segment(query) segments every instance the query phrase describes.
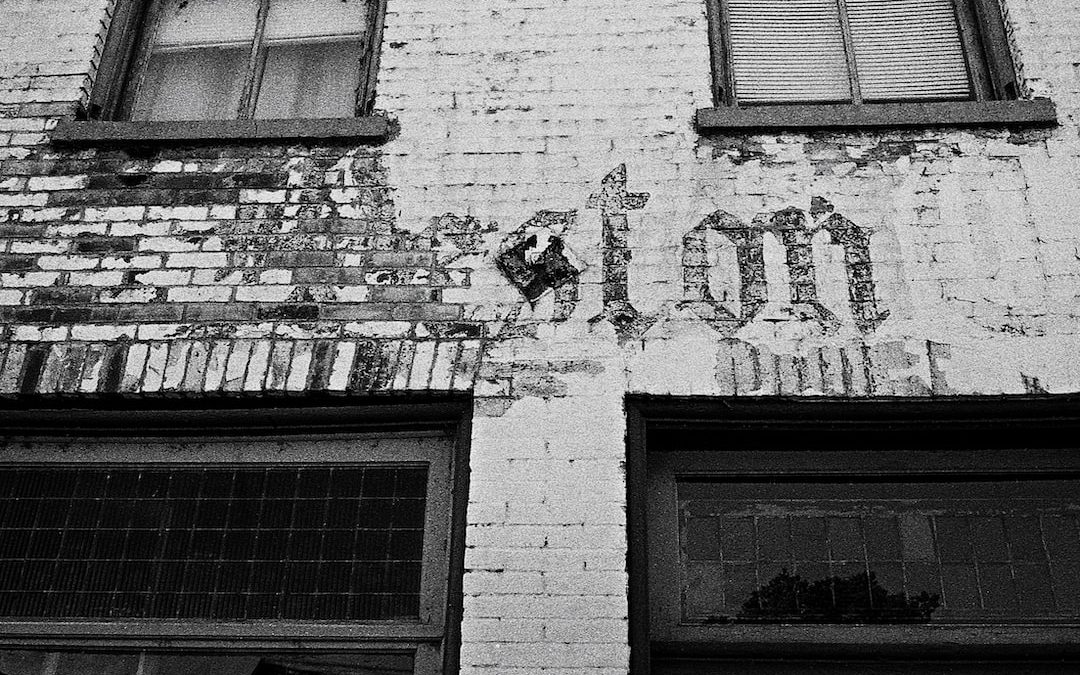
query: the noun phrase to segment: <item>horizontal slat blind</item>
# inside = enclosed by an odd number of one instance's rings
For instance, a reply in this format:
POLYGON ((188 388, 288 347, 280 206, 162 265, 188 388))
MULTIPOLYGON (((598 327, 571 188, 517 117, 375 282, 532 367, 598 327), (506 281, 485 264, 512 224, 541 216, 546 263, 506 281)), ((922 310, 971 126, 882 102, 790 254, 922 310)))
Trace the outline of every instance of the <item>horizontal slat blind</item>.
POLYGON ((726 4, 729 24, 729 38, 736 97, 741 103, 782 102, 843 101, 850 100, 850 88, 837 0, 729 0, 726 4))
POLYGON ((952 0, 847 0, 847 9, 861 94, 864 100, 961 99, 970 97, 971 91, 964 55, 952 0))

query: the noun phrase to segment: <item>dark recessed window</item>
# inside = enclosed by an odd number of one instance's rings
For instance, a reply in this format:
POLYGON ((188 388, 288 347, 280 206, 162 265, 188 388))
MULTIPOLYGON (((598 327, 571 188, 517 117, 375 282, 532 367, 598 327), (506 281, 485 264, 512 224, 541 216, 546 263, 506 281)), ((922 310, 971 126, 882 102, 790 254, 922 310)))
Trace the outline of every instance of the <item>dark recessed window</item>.
POLYGON ((196 120, 344 118, 366 113, 370 105, 383 3, 377 0, 122 0, 117 7, 91 97, 90 117, 123 120, 196 120))
POLYGON ((1080 615, 1080 482, 1047 480, 907 481, 785 481, 780 477, 769 483, 722 480, 677 480, 681 623, 910 623, 933 624, 975 621, 1076 620, 1080 615))
POLYGON ((428 470, 427 465, 337 465, 326 467, 235 466, 230 468, 137 466, 92 468, 85 465, 41 468, 7 467, 0 475, 0 616, 46 618, 192 618, 216 620, 280 619, 369 620, 418 619, 428 470))
POLYGON ((163 441, 152 437, 69 441, 41 439, 0 444, 0 621, 5 626, 0 644, 0 672, 17 675, 93 673, 183 675, 211 672, 232 675, 337 675, 347 673, 430 675, 443 670, 451 632, 447 628, 454 522, 452 478, 458 456, 455 424, 434 422, 425 430, 344 434, 209 439, 204 436, 163 441))
POLYGON ((708 417, 680 419, 678 403, 645 402, 630 409, 630 472, 632 652, 636 672, 659 674, 780 672, 957 673, 1005 672, 1064 673, 1080 664, 1080 464, 1065 438, 1074 438, 1080 422, 1068 413, 1037 420, 1029 411, 987 407, 973 419, 943 403, 775 404, 734 399, 714 404, 686 401, 686 410, 708 417))
POLYGON ((996 0, 708 0, 711 25, 716 104, 745 106, 767 104, 990 100, 1018 98, 1015 74, 996 0))

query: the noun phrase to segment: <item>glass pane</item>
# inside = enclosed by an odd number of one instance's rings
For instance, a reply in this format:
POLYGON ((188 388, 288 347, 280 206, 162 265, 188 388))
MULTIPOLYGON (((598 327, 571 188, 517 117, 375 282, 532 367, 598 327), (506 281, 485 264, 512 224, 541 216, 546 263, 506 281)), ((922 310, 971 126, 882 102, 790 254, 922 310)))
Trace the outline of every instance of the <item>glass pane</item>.
POLYGON ((865 100, 932 99, 965 99, 971 94, 965 60, 952 0, 847 0, 847 7, 856 64, 862 96, 865 100))
POLYGON ((1074 620, 1078 616, 1075 585, 1056 571, 1070 569, 1080 550, 1080 491, 1075 481, 1028 480, 951 483, 793 483, 679 482, 683 615, 688 622, 744 621, 859 622, 922 622, 993 618, 1074 620))
POLYGON ((147 672, 161 675, 411 675, 414 671, 414 657, 412 653, 348 653, 326 654, 198 654, 137 652, 117 653, 73 652, 45 652, 2 650, 0 654, 0 671, 7 675, 134 675, 147 672))
POLYGON ((365 0, 273 0, 266 27, 266 38, 273 41, 297 39, 326 38, 358 38, 364 34, 367 24, 367 14, 369 3, 365 0))
POLYGON ((159 24, 154 36, 154 49, 246 43, 250 45, 254 35, 259 0, 165 0, 160 15, 159 24))
POLYGON ((353 117, 354 113, 362 44, 356 40, 338 40, 325 42, 301 42, 271 43, 268 48, 266 64, 256 110, 256 118, 314 118, 353 117))
POLYGON ((355 114, 356 91, 360 77, 359 69, 368 19, 369 3, 364 0, 276 0, 271 6, 265 32, 267 55, 255 117, 260 118, 313 118, 350 117, 355 114))
POLYGON ((850 86, 838 8, 836 0, 728 0, 729 37, 736 96, 741 103, 835 101, 850 101, 850 86))
POLYGON ((231 119, 237 116, 252 42, 255 32, 258 0, 166 0, 161 12, 159 23, 153 37, 150 55, 132 115, 135 120, 188 120, 231 119))
POLYGON ((139 466, 118 468, 6 467, 5 472, 27 481, 99 485, 97 507, 91 520, 74 517, 86 508, 86 499, 49 494, 0 497, 0 617, 276 619, 383 619, 416 617, 419 611, 427 474, 425 466, 351 466, 330 468, 253 466, 242 468, 139 466), (348 502, 345 515, 331 528, 331 509, 348 502), (52 516, 46 529, 29 516, 47 509, 52 516), (334 494, 355 494, 359 500, 333 499, 334 494))

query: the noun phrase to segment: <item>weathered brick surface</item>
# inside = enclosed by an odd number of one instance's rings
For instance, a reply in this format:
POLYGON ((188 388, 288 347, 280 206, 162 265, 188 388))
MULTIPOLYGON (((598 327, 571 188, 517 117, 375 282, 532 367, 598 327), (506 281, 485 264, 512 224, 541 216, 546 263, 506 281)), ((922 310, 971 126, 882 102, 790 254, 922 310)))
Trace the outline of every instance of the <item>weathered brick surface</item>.
POLYGON ((1079 7, 1070 0, 1006 0, 1011 35, 1029 92, 1054 98, 1061 125, 1051 129, 954 128, 701 136, 690 123, 695 109, 710 105, 706 23, 701 0, 646 0, 631 11, 612 1, 453 3, 389 0, 375 106, 401 125, 396 138, 376 146, 277 143, 69 149, 49 145, 47 132, 85 97, 108 16, 108 0, 4 0, 0 41, 0 393, 10 396, 268 394, 470 391, 476 396, 468 522, 462 659, 463 673, 613 675, 627 669, 624 483, 624 394, 865 397, 1080 392, 1080 182, 1079 7), (553 236, 564 246, 561 284, 529 304, 495 264, 507 241, 536 256, 553 236))

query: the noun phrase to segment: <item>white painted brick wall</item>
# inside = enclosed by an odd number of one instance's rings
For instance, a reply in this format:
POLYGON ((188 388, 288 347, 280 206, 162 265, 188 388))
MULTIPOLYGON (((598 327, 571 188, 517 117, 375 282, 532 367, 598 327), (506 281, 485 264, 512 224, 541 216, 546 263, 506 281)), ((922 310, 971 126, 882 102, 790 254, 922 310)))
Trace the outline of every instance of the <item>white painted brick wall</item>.
MULTIPOLYGON (((1080 135, 1080 7, 1072 0, 1008 0, 1009 17, 1029 89, 1056 102, 1061 126, 1042 132, 993 129, 791 133, 702 138, 690 122, 696 109, 710 105, 706 24, 702 0, 643 0, 632 7, 609 0, 434 2, 389 0, 376 106, 400 123, 400 134, 380 148, 398 227, 416 234, 439 214, 452 213, 497 225, 468 261, 470 285, 443 290, 442 300, 486 327, 483 362, 493 370, 477 379, 465 567, 462 672, 474 675, 622 675, 628 667, 623 396, 628 392, 688 395, 923 395, 938 372, 948 386, 937 394, 1025 393, 1024 374, 1052 393, 1080 392, 1080 135), (877 300, 891 315, 872 335, 859 335, 848 320, 831 334, 790 322, 751 324, 725 340, 683 305, 682 236, 719 208, 744 219, 790 206, 807 209, 813 196, 822 196, 869 233, 877 300), (494 267, 493 254, 508 233, 541 210, 578 210, 565 242, 586 263, 572 319, 553 325, 551 297, 530 308, 494 267), (585 205, 609 170, 626 163, 629 191, 649 194, 647 206, 629 215, 629 299, 658 320, 644 335, 620 345, 610 323, 588 321, 602 312, 601 214, 585 205), (798 359, 826 365, 803 382, 795 374, 798 359), (590 363, 585 370, 559 372, 548 361, 590 363), (946 346, 949 357, 932 362, 929 344, 946 346), (838 371, 854 363, 846 383, 838 371)), ((50 206, 50 194, 84 187, 91 174, 50 175, 51 163, 66 153, 41 146, 51 125, 85 96, 109 3, 105 0, 3 0, 0 27, 0 224, 44 225, 40 234, 4 237, 2 254, 34 257, 36 269, 0 272, 0 306, 24 306, 38 290, 92 288, 96 304, 285 303, 298 286, 292 269, 260 269, 250 284, 213 229, 252 205, 251 219, 281 220, 282 233, 296 226, 301 181, 295 171, 284 189, 242 189, 235 204, 50 206), (83 255, 74 247, 80 235, 139 238, 137 254, 83 255), (35 172, 2 175, 21 161, 38 162, 35 172), (141 287, 111 289, 128 269, 141 287)), ((390 312, 328 324, 254 320, 230 323, 227 337, 202 324, 174 321, 8 325, 0 391, 15 392, 28 346, 54 344, 54 358, 72 344, 131 342, 120 383, 125 393, 186 390, 191 353, 209 351, 200 386, 213 391, 304 391, 316 339, 336 339, 329 386, 343 392, 359 339, 401 340, 413 366, 397 371, 387 387, 403 391, 455 389, 455 344, 428 342, 429 328, 390 312)), ((258 158, 134 160, 125 168, 158 175, 220 170, 258 170, 258 158)), ((818 241, 820 300, 843 316, 847 292, 838 248, 818 241)), ((341 179, 325 198, 343 218, 371 219, 345 156, 325 172, 341 179)), ((732 251, 713 242, 711 283, 737 297, 732 251)), ((340 302, 366 304, 372 291, 365 285, 333 284, 340 302)), ((358 267, 367 256, 360 237, 341 243, 341 264, 358 267)), ((77 387, 94 392, 102 374, 91 368, 77 387)), ((783 271, 782 248, 769 247, 769 268, 783 271)), ((291 147, 293 169, 304 162, 303 149, 291 147)), ((59 387, 55 374, 39 391, 59 387)))

